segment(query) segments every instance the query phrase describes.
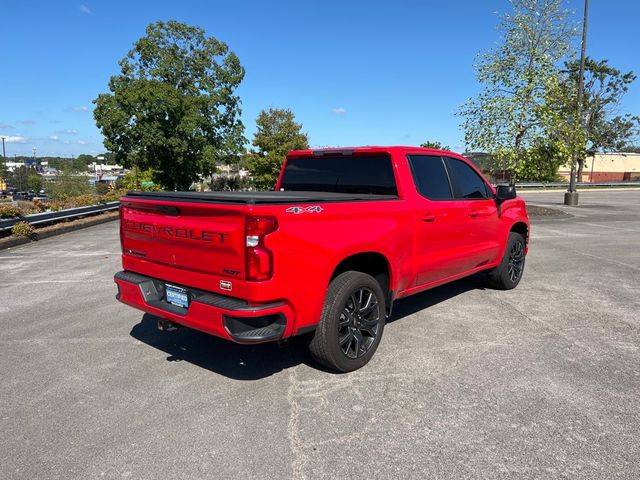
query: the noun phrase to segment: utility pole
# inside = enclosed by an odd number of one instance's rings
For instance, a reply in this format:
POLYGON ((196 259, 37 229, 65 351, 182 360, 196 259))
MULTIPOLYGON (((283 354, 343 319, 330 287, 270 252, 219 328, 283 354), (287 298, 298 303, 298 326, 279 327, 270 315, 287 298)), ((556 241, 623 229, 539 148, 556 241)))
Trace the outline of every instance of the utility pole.
MULTIPOLYGON (((585 0, 584 5, 584 12, 582 36, 581 47, 581 52, 578 83, 576 118, 576 122, 580 122, 581 129, 584 129, 584 122, 582 116, 582 100, 584 88, 584 74, 586 54, 586 40, 587 34, 588 12, 589 0, 585 0)), ((576 172, 577 152, 574 152, 572 156, 569 188, 564 197, 564 205, 578 206, 578 193, 576 189, 576 172)))
MULTIPOLYGON (((3 176, 6 176, 7 169, 6 164, 5 140, 5 138, 7 137, 1 136, 3 137, 0 137, 2 139, 3 159, 3 167, 0 171, 1 173, 2 171, 3 176)), ((2 189, 3 188, 6 188, 5 179, 1 177, 0 176, 0 181, 3 185, 2 189)))

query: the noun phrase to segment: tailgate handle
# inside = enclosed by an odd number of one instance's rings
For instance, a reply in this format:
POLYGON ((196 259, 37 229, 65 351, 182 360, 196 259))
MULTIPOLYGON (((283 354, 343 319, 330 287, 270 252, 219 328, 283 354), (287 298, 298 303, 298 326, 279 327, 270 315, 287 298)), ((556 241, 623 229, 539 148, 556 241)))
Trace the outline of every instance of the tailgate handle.
POLYGON ((423 221, 426 222, 434 222, 436 219, 436 215, 432 213, 426 213, 422 218, 423 221))
POLYGON ((160 214, 171 216, 177 216, 180 214, 180 210, 176 207, 175 206, 163 205, 159 205, 156 207, 160 214))

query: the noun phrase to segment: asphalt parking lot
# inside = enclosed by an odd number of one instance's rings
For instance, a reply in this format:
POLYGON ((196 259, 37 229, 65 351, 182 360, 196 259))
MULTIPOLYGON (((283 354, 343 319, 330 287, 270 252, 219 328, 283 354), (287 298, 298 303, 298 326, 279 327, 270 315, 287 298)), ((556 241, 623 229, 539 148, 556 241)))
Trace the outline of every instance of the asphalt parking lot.
MULTIPOLYGON (((112 274, 120 269, 117 222, 112 222, 0 252, 0 479, 88 478, 293 479, 342 478, 399 479, 452 478, 640 478, 640 190, 583 192, 580 208, 560 207, 571 215, 533 219, 531 247, 523 280, 517 289, 507 292, 488 290, 474 277, 398 302, 377 354, 365 369, 339 376, 317 368, 299 342, 283 349, 271 344, 251 347, 238 346, 185 328, 173 333, 157 332, 154 319, 116 302, 112 274)), ((563 192, 524 193, 531 203, 559 207, 563 192)))

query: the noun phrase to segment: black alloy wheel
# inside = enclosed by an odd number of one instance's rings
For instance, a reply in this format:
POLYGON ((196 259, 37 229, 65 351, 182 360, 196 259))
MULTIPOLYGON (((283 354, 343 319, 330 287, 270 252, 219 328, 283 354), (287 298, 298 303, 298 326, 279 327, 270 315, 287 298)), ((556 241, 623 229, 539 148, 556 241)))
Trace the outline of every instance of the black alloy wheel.
POLYGON ((366 354, 377 338, 380 322, 380 304, 376 295, 370 288, 362 287, 351 294, 340 315, 338 326, 338 343, 342 352, 349 358, 354 359, 361 357, 366 354))
POLYGON ((522 241, 518 240, 513 243, 510 250, 509 254, 508 263, 508 274, 511 281, 515 283, 519 280, 522 274, 524 265, 524 246, 522 241))
POLYGON ((386 297, 381 283, 370 275, 357 271, 346 271, 335 277, 328 287, 320 320, 309 346, 312 356, 321 364, 339 372, 348 372, 356 370, 366 365, 373 356, 382 338, 386 317, 386 297))

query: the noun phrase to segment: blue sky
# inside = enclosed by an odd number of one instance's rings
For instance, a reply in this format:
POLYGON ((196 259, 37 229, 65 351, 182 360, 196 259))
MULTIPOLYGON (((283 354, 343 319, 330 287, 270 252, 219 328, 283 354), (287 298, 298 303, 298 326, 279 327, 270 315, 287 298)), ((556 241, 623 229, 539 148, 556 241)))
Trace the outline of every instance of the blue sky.
MULTIPOLYGON (((0 135, 8 136, 7 156, 30 154, 35 146, 38 155, 72 155, 103 152, 102 138, 92 118, 92 99, 106 90, 109 77, 118 72, 118 63, 150 22, 172 19, 203 27, 207 33, 227 43, 248 71, 238 93, 241 97, 247 139, 252 137, 258 112, 268 107, 291 108, 308 133, 312 146, 418 144, 426 140, 439 140, 458 152, 464 149, 456 108, 479 90, 472 67, 476 54, 496 42, 496 12, 509 9, 507 0, 447 1, 350 1, 346 0, 250 1, 89 1, 27 1, 0 0, 2 54, 0 58, 0 135)), ((591 1, 588 46, 589 56, 609 59, 612 66, 640 73, 637 31, 640 3, 635 0, 601 1, 591 1)), ((623 111, 640 115, 640 83, 638 79, 624 99, 623 111)), ((581 17, 582 1, 570 0, 565 4, 581 17)))

